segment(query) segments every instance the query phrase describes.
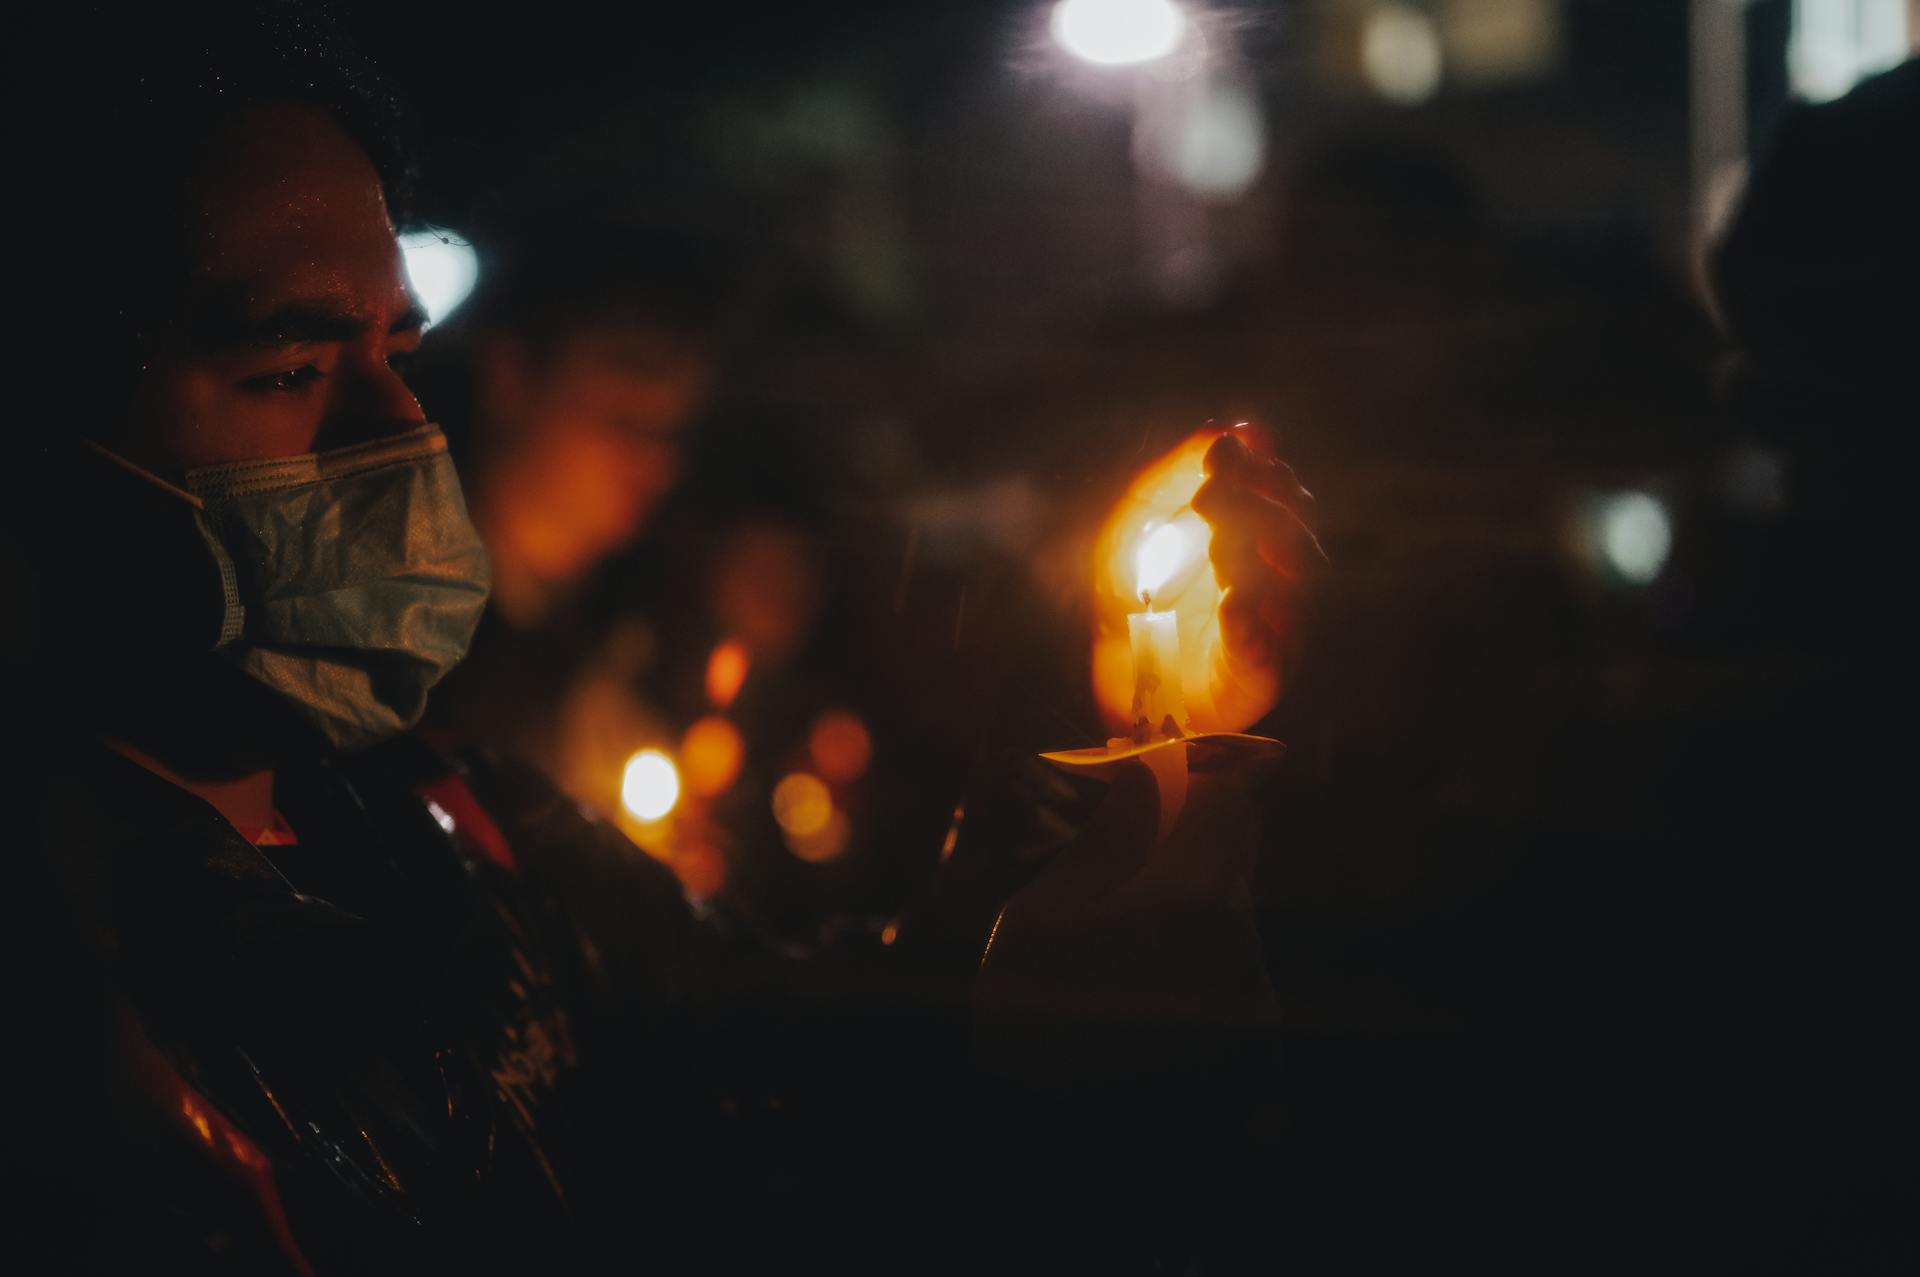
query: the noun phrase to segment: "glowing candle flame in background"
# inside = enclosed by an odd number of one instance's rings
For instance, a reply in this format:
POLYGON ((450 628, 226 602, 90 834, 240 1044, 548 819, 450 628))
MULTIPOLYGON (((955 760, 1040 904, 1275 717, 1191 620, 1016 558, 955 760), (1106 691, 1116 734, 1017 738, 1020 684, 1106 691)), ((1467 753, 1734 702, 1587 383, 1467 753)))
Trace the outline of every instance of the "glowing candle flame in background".
POLYGON ((623 775, 621 794, 623 806, 637 819, 646 822, 658 821, 670 813, 678 801, 680 793, 680 780, 673 761, 658 749, 646 749, 638 752, 629 759, 623 775))
POLYGON ((772 805, 778 824, 789 834, 800 838, 816 834, 827 826, 834 810, 830 792, 818 778, 804 773, 794 773, 783 778, 776 786, 772 795, 772 805))
POLYGON ((714 798, 728 790, 738 777, 744 758, 744 742, 737 728, 728 720, 717 715, 708 715, 690 725, 682 740, 680 755, 684 767, 687 790, 700 798, 714 798))
POLYGON ((705 678, 706 690, 710 701, 718 708, 726 709, 737 696, 749 673, 751 660, 745 645, 737 640, 729 639, 716 646, 709 659, 705 678))
POLYGON ((847 848, 851 834, 851 824, 846 814, 835 805, 831 791, 819 778, 807 773, 793 773, 783 778, 773 789, 772 808, 787 847, 799 859, 812 863, 823 863, 839 857, 847 848))
POLYGON ((858 779, 866 770, 872 755, 872 738, 861 718, 847 711, 829 710, 816 719, 809 736, 809 753, 816 768, 827 780, 844 784, 858 779))

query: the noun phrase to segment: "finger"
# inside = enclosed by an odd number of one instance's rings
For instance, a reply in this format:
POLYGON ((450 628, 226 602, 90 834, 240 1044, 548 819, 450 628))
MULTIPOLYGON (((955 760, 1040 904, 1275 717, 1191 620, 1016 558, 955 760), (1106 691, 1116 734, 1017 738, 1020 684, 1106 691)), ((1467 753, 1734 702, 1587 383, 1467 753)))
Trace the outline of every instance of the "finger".
POLYGON ((1268 637, 1257 591, 1244 587, 1229 587, 1223 594, 1219 607, 1220 634, 1223 645, 1238 658, 1257 654, 1267 645, 1268 637))
POLYGON ((1289 599, 1274 591, 1267 591, 1256 595, 1260 630, 1270 645, 1269 659, 1276 662, 1287 649, 1297 631, 1299 622, 1297 609, 1289 599))
POLYGON ((1235 510, 1270 507, 1288 510, 1305 526, 1298 507, 1311 501, 1302 488, 1296 493, 1285 492, 1285 483, 1248 482, 1249 475, 1229 468, 1209 475, 1196 492, 1190 503, 1193 509, 1211 522, 1233 517, 1235 510))
POLYGON ((1289 509, 1254 494, 1241 493, 1225 501, 1217 499, 1208 503, 1213 512, 1209 555, 1215 569, 1216 580, 1224 586, 1250 584, 1275 574, 1287 582, 1301 582, 1313 563, 1324 560, 1324 552, 1309 528, 1289 509))
MULTIPOLYGON (((1275 569, 1291 577, 1298 575, 1302 564, 1313 558, 1324 562, 1326 554, 1313 529, 1301 512, 1298 500, 1311 500, 1291 477, 1275 481, 1270 473, 1255 483, 1260 471, 1249 472, 1238 461, 1217 466, 1193 497, 1191 505, 1214 530, 1213 546, 1232 551, 1236 529, 1256 537, 1265 560, 1275 569), (1284 491, 1290 487, 1296 491, 1292 498, 1284 491)), ((1245 452, 1245 447, 1228 435, 1213 446, 1228 457, 1245 452)))
POLYGON ((1298 628, 1292 612, 1273 592, 1244 587, 1230 587, 1223 595, 1219 610, 1221 643, 1232 670, 1274 670, 1282 664, 1291 638, 1298 628))
POLYGON ((1312 503, 1314 496, 1301 482, 1291 466, 1256 443, 1242 426, 1219 436, 1210 447, 1203 461, 1203 473, 1210 478, 1219 477, 1241 488, 1287 504, 1312 503))

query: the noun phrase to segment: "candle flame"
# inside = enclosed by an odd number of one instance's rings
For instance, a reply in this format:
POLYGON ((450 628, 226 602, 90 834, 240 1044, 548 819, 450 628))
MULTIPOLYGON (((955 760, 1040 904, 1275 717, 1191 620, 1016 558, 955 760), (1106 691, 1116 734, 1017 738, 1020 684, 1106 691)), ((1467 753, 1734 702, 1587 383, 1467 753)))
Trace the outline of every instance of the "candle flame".
POLYGON ((1151 602, 1151 595, 1178 574, 1185 565, 1189 552, 1188 537, 1185 529, 1175 522, 1168 522, 1150 531, 1142 540, 1135 554, 1136 591, 1144 601, 1151 602))
POLYGON ((1190 690, 1208 687, 1210 647, 1217 632, 1216 610, 1221 594, 1212 572, 1203 570, 1211 531, 1190 504, 1204 482, 1204 455, 1221 432, 1211 427, 1195 432, 1177 446, 1143 466, 1109 512, 1095 541, 1092 559, 1098 603, 1091 669, 1096 695, 1109 728, 1130 728, 1134 673, 1125 617, 1140 608, 1141 548, 1164 524, 1178 527, 1185 543, 1171 575, 1151 588, 1151 608, 1178 611, 1181 617, 1183 685, 1190 690))

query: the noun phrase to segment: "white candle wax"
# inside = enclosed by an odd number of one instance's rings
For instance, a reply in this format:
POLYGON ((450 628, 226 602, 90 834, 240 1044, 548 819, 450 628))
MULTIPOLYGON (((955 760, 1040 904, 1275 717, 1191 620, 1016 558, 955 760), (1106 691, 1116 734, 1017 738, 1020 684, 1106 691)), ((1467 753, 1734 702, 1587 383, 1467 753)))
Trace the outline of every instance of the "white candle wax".
POLYGON ((1144 611, 1127 616, 1135 672, 1131 734, 1137 744, 1159 737, 1177 737, 1185 734, 1185 710, 1180 672, 1180 645, 1175 611, 1144 611))

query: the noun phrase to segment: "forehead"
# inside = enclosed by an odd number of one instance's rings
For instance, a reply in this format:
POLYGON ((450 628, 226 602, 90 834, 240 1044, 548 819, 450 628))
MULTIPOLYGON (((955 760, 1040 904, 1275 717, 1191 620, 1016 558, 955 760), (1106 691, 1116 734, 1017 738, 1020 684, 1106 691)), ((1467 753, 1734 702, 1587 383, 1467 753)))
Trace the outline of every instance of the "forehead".
POLYGON ((405 277, 379 177, 363 149, 336 123, 314 110, 296 107, 267 107, 252 111, 212 134, 200 155, 187 211, 191 267, 199 289, 254 309, 290 296, 334 299, 355 309, 383 307, 405 298, 405 277))

